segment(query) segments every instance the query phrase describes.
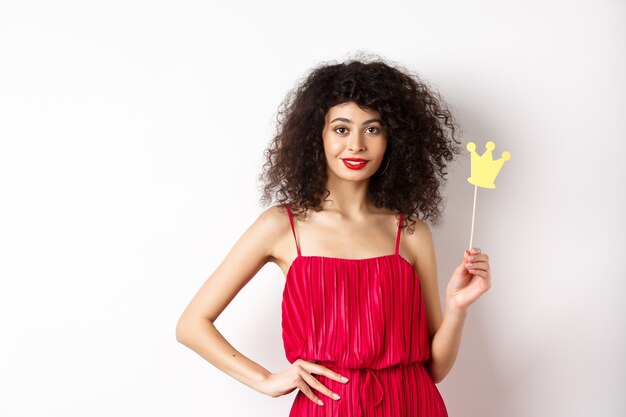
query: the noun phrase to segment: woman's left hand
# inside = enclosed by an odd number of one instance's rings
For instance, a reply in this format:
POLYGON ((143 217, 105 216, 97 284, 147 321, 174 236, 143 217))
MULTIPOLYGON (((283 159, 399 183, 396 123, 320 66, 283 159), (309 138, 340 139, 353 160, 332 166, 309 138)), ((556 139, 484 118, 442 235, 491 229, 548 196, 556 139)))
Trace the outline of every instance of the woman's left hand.
POLYGON ((469 306, 491 287, 491 278, 489 262, 489 257, 485 254, 481 252, 479 248, 472 248, 470 252, 465 250, 464 259, 454 271, 447 286, 446 297, 446 308, 450 308, 458 312, 466 313, 469 306))

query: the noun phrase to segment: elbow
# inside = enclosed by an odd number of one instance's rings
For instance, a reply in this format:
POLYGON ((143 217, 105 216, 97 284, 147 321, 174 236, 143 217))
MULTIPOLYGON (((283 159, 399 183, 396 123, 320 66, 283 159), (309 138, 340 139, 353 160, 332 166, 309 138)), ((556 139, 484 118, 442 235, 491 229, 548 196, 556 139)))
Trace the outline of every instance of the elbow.
POLYGON ((177 323, 175 330, 175 336, 177 341, 182 344, 185 344, 186 336, 187 332, 186 331, 186 327, 185 323, 181 318, 177 323))
POLYGON ((190 341, 194 338, 197 333, 199 328, 203 326, 207 322, 212 323, 211 319, 204 320, 193 317, 186 315, 182 315, 179 319, 176 325, 175 334, 176 340, 180 343, 184 345, 189 346, 190 341))
POLYGON ((434 384, 438 384, 443 381, 443 380, 445 377, 444 375, 440 375, 434 374, 431 373, 430 375, 432 380, 434 384))
POLYGON ((427 371, 430 377, 434 384, 438 384, 444 380, 446 375, 444 375, 434 371, 432 366, 432 362, 428 361, 430 362, 427 362, 427 371))

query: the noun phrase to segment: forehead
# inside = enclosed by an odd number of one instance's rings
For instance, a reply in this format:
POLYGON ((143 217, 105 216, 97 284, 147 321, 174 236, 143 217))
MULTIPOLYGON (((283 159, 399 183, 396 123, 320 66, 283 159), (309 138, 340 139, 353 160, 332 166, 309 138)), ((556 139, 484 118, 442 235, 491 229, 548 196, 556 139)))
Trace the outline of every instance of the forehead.
POLYGON ((354 122, 356 120, 366 119, 374 117, 380 117, 380 113, 372 109, 365 108, 359 107, 356 103, 352 102, 346 102, 334 106, 329 109, 326 115, 326 121, 329 122, 338 117, 348 118, 354 122))

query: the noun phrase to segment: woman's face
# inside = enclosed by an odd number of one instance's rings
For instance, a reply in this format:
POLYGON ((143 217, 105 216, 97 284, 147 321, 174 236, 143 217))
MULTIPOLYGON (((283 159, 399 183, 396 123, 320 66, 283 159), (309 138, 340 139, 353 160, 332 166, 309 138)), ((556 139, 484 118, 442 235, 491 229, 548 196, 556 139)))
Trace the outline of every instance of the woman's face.
POLYGON ((380 167, 387 144, 387 135, 384 129, 378 112, 361 109, 355 102, 346 102, 330 108, 326 115, 322 135, 328 175, 337 177, 341 179, 356 181, 369 179, 380 167), (347 162, 351 159, 365 161, 356 164, 347 162))

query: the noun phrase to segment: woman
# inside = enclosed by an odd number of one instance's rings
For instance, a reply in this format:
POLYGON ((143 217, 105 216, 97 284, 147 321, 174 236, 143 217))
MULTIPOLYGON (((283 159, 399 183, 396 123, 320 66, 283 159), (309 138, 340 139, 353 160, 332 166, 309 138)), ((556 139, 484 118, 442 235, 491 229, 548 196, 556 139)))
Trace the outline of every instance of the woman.
POLYGON ((260 214, 197 293, 180 318, 176 329, 177 339, 229 375, 259 392, 276 397, 298 390, 289 416, 447 416, 447 411, 435 384, 441 382, 451 369, 458 352, 464 322, 470 305, 492 285, 488 257, 477 248, 466 253, 448 282, 445 299, 445 312, 441 311, 433 240, 427 220, 437 223, 442 209, 440 186, 446 176, 445 166, 459 150, 451 115, 440 99, 416 75, 378 59, 368 62, 356 59, 341 63, 320 65, 284 99, 277 132, 265 154, 267 159, 260 179, 264 182, 262 201, 276 203, 260 214), (272 373, 234 349, 212 324, 241 289, 268 262, 275 262, 286 276, 282 305, 283 340, 289 368, 272 373))

